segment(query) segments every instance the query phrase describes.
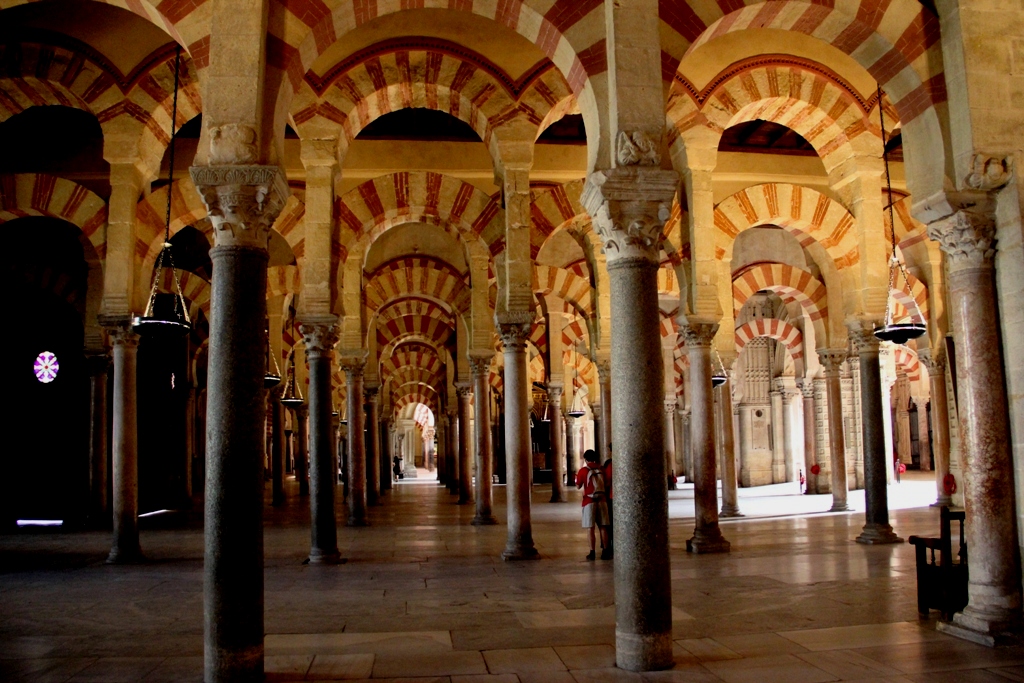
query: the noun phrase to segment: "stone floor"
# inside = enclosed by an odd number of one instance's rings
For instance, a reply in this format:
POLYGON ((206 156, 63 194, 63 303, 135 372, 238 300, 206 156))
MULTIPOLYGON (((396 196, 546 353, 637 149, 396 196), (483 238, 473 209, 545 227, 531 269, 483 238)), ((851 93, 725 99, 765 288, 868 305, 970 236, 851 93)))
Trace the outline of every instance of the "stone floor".
MULTIPOLYGON (((605 681, 698 681, 811 683, 836 680, 957 682, 1024 681, 1024 647, 988 649, 939 634, 916 614, 914 560, 911 546, 863 547, 852 542, 862 523, 862 513, 827 514, 829 496, 793 496, 793 486, 740 491, 740 504, 750 517, 722 522, 734 552, 719 556, 688 556, 683 550, 692 525, 692 489, 670 493, 675 669, 640 675, 614 669, 613 563, 584 561, 586 539, 579 525, 579 502, 550 505, 542 486, 534 489, 534 530, 541 562, 502 563, 505 527, 472 527, 470 506, 458 506, 437 484, 422 479, 399 485, 371 515, 372 527, 340 530, 340 543, 349 563, 334 568, 303 565, 308 549, 308 513, 290 482, 288 505, 266 512, 266 668, 268 680, 410 679, 459 683, 577 683, 605 681)), ((146 519, 141 541, 149 563, 129 567, 104 565, 109 539, 107 533, 28 530, 0 536, 0 681, 200 681, 202 677, 202 531, 196 524, 175 529, 158 518, 146 519)), ((936 533, 938 511, 918 506, 934 498, 934 481, 920 474, 890 488, 894 525, 901 535, 936 533)), ((864 500, 854 492, 850 502, 862 508, 864 500)))

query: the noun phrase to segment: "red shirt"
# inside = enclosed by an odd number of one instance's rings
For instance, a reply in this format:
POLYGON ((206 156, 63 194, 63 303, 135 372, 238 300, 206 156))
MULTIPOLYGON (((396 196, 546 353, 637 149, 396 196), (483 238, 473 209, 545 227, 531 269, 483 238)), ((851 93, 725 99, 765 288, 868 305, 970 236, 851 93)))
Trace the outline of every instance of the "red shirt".
POLYGON ((610 483, 608 475, 599 465, 595 464, 592 466, 588 463, 583 466, 577 473, 575 479, 576 488, 583 488, 584 492, 582 503, 584 507, 594 502, 592 497, 595 489, 593 478, 588 475, 592 469, 602 473, 604 480, 604 489, 607 495, 610 488, 610 483))

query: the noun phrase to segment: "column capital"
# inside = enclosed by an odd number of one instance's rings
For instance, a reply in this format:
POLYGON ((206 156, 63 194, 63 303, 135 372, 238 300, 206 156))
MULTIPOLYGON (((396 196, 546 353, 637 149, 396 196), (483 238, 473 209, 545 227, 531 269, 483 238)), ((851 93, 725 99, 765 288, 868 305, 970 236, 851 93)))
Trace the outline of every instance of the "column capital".
POLYGON ((978 205, 971 209, 961 209, 943 218, 929 224, 927 230, 929 238, 939 243, 941 249, 946 255, 948 265, 951 271, 973 268, 993 268, 996 249, 996 229, 993 203, 982 196, 978 205))
POLYGON ((821 349, 817 350, 819 361, 827 373, 833 373, 838 374, 842 365, 846 360, 849 354, 847 349, 821 349))
POLYGON ((313 357, 330 357, 339 339, 339 333, 337 325, 312 322, 300 322, 299 330, 303 337, 307 355, 313 357))
POLYGON ((683 334, 687 348, 710 348, 720 325, 716 322, 686 322, 680 321, 679 333, 683 334))
POLYGON ((292 409, 298 418, 303 419, 308 416, 309 407, 308 406, 308 401, 303 403, 295 406, 292 409))
POLYGON ((534 317, 534 311, 508 311, 495 313, 495 322, 498 333, 505 347, 520 348, 524 349, 531 330, 534 317))
POLYGON ((859 354, 866 353, 879 353, 880 341, 874 334, 876 323, 865 319, 847 322, 849 337, 853 345, 854 350, 859 354))
POLYGON ((941 349, 937 352, 933 354, 930 350, 923 349, 918 351, 918 356, 920 363, 926 367, 930 376, 943 376, 946 364, 946 356, 944 350, 941 349))
POLYGON ((368 403, 376 403, 379 399, 380 384, 366 384, 363 388, 364 401, 368 403))
POLYGON ((676 401, 666 398, 664 402, 664 409, 667 415, 674 415, 678 409, 676 401))
POLYGON ((95 377, 105 374, 108 370, 110 365, 110 355, 105 351, 101 352, 97 352, 87 353, 85 357, 89 375, 95 377))
POLYGON ((191 167, 190 172, 193 181, 207 209, 213 227, 216 246, 241 246, 268 250, 271 228, 290 194, 283 171, 279 166, 247 165, 212 165, 191 167))
MULTIPOLYGON (((136 348, 140 340, 140 336, 132 331, 130 324, 118 324, 110 326, 103 325, 105 330, 113 347, 119 347, 136 348)), ((102 320, 100 324, 104 324, 102 320)))
POLYGON ((800 391, 804 398, 805 399, 813 399, 815 391, 813 378, 807 377, 802 380, 800 384, 800 391))
POLYGON ((562 385, 548 384, 547 393, 549 403, 556 403, 561 400, 564 390, 564 386, 562 385))
POLYGON ((470 366, 471 374, 475 379, 481 375, 485 376, 489 373, 494 356, 494 350, 470 350, 467 354, 468 361, 470 366))
POLYGON ((457 419, 458 412, 457 408, 453 406, 450 406, 446 409, 446 413, 448 417, 449 421, 453 421, 457 419))
POLYGON ((461 382, 461 381, 454 384, 457 396, 461 399, 464 398, 471 397, 473 392, 472 389, 472 384, 469 382, 461 382))
POLYGON ((599 384, 609 384, 611 381, 611 363, 609 359, 603 359, 596 362, 599 381, 599 384))
POLYGON ((339 366, 345 371, 347 376, 354 378, 363 376, 368 355, 368 350, 364 349, 347 349, 339 351, 339 366))
POLYGON ((643 161, 645 144, 651 146, 656 154, 654 143, 644 138, 638 144, 626 134, 620 134, 618 142, 620 156, 631 146, 638 154, 626 154, 627 160, 637 165, 626 165, 592 173, 587 179, 581 202, 592 218, 594 227, 601 239, 609 268, 622 260, 643 260, 653 264, 658 263, 663 227, 671 212, 671 205, 679 183, 678 173, 650 165, 640 165, 643 161))

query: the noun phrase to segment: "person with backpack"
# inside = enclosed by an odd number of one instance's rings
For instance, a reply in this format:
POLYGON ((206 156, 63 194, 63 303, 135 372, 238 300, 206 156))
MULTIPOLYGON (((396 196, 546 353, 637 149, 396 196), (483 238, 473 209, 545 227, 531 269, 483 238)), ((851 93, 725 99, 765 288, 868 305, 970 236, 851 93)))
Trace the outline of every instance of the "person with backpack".
POLYGON ((598 460, 598 456, 594 450, 588 449, 584 454, 585 464, 576 475, 575 483, 578 489, 582 488, 584 493, 582 504, 582 527, 589 529, 590 552, 586 558, 590 562, 596 559, 596 542, 595 527, 599 530, 603 547, 600 559, 607 560, 613 557, 608 537, 608 526, 610 522, 607 499, 608 486, 606 484, 605 473, 598 460))

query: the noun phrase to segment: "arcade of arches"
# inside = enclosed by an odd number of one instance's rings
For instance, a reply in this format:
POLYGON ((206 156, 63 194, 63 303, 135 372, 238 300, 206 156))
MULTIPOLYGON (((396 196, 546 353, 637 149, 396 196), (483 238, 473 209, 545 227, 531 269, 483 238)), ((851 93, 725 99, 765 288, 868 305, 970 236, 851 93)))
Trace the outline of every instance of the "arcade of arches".
POLYGON ((3 499, 3 523, 50 517, 85 530, 113 522, 112 565, 144 562, 138 514, 196 505, 204 527, 205 674, 207 682, 262 680, 264 669, 264 487, 268 504, 304 507, 309 515, 309 564, 337 565, 346 552, 344 532, 400 498, 391 474, 436 479, 473 512, 473 525, 506 527, 505 561, 546 559, 534 539, 536 506, 578 499, 570 480, 587 447, 615 460, 615 664, 622 669, 647 672, 674 665, 667 479, 693 486, 694 522, 686 547, 694 556, 739 550, 718 518, 740 515, 739 490, 800 482, 838 513, 849 510, 848 491, 863 490, 866 516, 855 551, 902 542, 891 524, 886 489, 901 465, 935 475, 935 502, 965 507, 970 561, 969 605, 937 630, 990 645, 1021 626, 1020 505, 1014 482, 1024 479, 1024 260, 1018 159, 1024 110, 1024 9, 991 0, 852 0, 845 2, 682 0, 192 0, 0 0, 0 213, 17 324, 4 338, 17 401, 5 414, 9 475, 22 483, 3 499), (146 306, 166 227, 191 325, 187 338, 139 338, 130 322, 146 306), (895 322, 925 324, 926 334, 899 346, 874 338, 888 312, 895 322), (293 380, 302 404, 285 408, 282 386, 264 390, 267 368, 293 380), (28 371, 43 350, 57 354, 57 377, 44 384, 28 371), (894 257, 905 269, 890 280, 894 257))

